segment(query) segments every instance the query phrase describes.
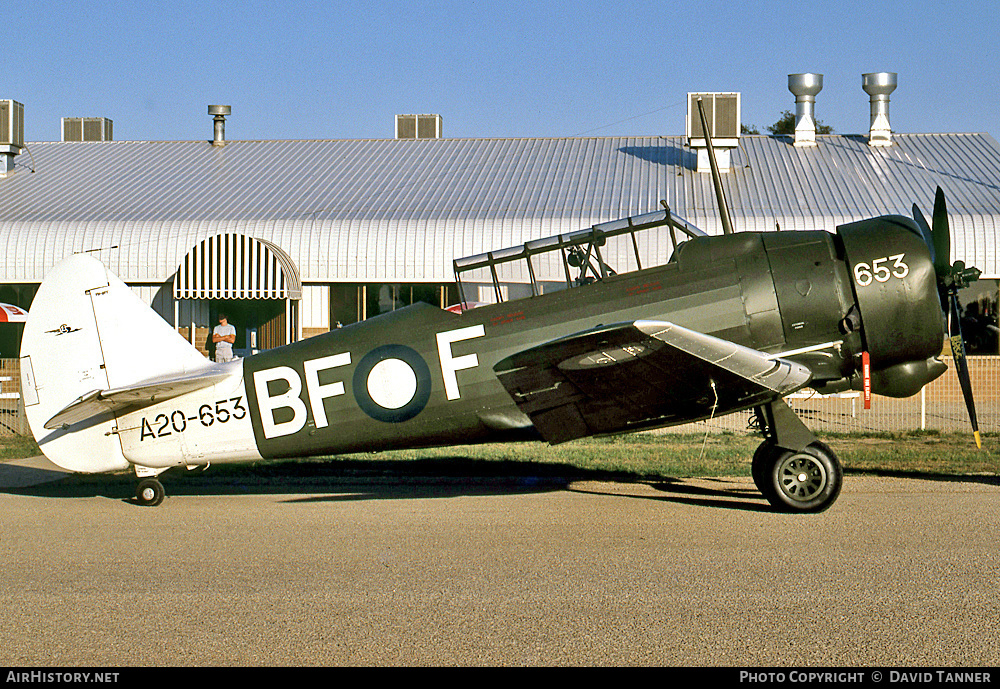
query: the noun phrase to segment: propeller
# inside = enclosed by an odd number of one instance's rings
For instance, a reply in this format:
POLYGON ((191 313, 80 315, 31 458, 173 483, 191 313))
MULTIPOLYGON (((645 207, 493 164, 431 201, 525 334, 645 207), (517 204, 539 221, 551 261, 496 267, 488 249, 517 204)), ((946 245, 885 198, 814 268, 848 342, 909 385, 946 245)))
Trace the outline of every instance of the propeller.
POLYGON ((917 205, 913 204, 912 210, 914 219, 918 225, 929 250, 932 264, 936 264, 936 255, 932 231, 931 228, 917 205))
POLYGON ((939 186, 936 192, 931 226, 926 220, 915 203, 913 207, 914 220, 920 228, 928 247, 935 270, 942 309, 947 319, 949 339, 956 368, 977 446, 981 448, 981 440, 972 389, 971 380, 960 323, 961 309, 957 292, 978 279, 982 271, 975 268, 967 268, 962 260, 950 265, 950 229, 944 192, 939 186))

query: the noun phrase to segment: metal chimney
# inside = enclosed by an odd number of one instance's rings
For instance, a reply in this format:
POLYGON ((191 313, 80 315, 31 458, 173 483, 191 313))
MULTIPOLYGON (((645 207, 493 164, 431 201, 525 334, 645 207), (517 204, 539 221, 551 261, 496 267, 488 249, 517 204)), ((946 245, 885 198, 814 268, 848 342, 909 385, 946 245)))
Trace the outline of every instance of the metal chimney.
POLYGON ((214 116, 214 137, 212 143, 213 146, 226 146, 225 133, 225 117, 231 114, 231 106, 225 105, 208 105, 208 114, 214 116))
POLYGON ((788 88, 796 96, 796 109, 794 139, 794 145, 798 147, 816 147, 815 97, 823 88, 823 74, 806 73, 788 75, 788 88))
POLYGON ((870 109, 871 117, 869 146, 892 146, 892 136, 889 117, 889 95, 897 88, 897 73, 881 72, 883 73, 869 73, 863 74, 862 88, 870 97, 870 109))

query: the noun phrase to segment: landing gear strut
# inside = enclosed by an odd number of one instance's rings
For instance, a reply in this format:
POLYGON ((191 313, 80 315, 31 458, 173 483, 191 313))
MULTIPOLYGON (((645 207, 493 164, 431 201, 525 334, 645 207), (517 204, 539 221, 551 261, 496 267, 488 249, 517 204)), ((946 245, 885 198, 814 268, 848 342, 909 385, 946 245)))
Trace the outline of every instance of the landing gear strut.
POLYGON ((842 485, 843 473, 840 461, 830 448, 816 438, 783 401, 779 400, 756 410, 765 439, 755 453, 752 462, 752 474, 754 483, 771 505, 780 511, 797 512, 821 512, 830 507, 839 495, 842 485))

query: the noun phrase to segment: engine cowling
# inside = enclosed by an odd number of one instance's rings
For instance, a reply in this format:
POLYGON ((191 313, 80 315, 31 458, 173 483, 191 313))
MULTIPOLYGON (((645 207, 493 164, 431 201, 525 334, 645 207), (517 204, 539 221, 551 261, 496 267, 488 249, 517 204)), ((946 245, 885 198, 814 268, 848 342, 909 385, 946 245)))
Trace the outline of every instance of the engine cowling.
POLYGON ((885 396, 908 397, 948 369, 938 358, 944 344, 944 326, 934 267, 927 247, 916 223, 905 216, 884 216, 840 226, 836 231, 842 244, 860 319, 860 330, 864 349, 869 352, 872 371, 872 391, 885 396))

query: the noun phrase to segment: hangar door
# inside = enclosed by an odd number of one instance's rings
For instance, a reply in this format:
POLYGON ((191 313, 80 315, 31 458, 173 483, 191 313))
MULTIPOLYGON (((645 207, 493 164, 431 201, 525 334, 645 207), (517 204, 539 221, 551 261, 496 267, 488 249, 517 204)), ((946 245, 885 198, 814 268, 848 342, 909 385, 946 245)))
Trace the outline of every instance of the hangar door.
POLYGON ((287 253, 271 242, 237 233, 226 233, 207 238, 194 247, 184 258, 174 278, 173 294, 176 306, 182 299, 202 300, 208 304, 208 334, 216 323, 218 314, 224 312, 237 331, 237 340, 234 348, 245 356, 257 351, 287 344, 300 338, 299 305, 302 295, 301 282, 297 267, 287 253))

